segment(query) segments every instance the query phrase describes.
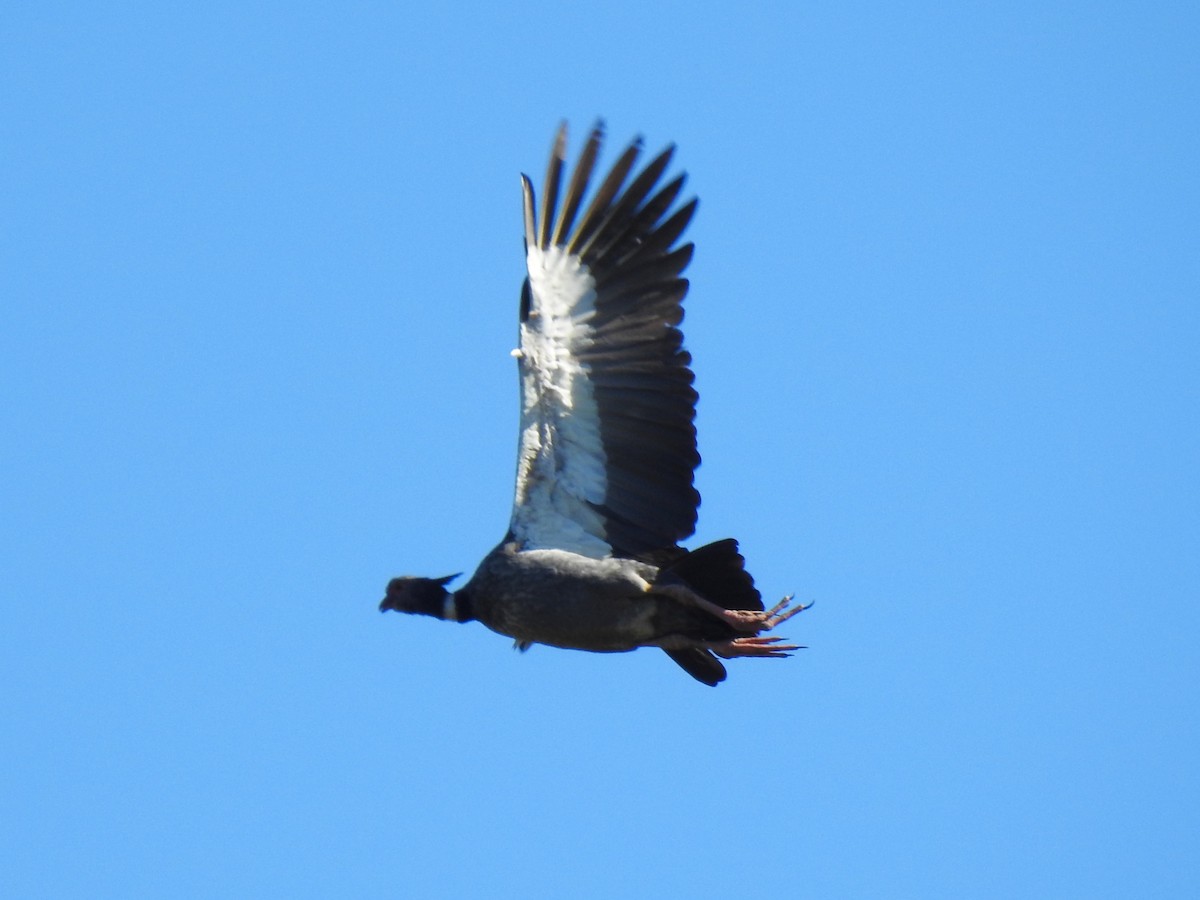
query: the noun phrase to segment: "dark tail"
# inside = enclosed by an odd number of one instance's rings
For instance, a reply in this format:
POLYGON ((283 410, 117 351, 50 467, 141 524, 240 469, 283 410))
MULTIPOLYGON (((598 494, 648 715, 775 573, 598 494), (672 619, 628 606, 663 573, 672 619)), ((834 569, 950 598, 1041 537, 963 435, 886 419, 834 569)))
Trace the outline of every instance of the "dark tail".
MULTIPOLYGON (((735 539, 725 539, 701 547, 684 555, 661 569, 655 582, 667 583, 682 581, 706 599, 728 609, 764 610, 761 595, 754 586, 753 579, 746 570, 735 539)), ((677 650, 665 650, 666 654, 695 679, 711 686, 717 685, 727 677, 725 667, 711 652, 697 647, 677 650)))
POLYGON ((764 610, 761 595, 755 587, 753 579, 744 567, 744 559, 738 551, 738 542, 731 538, 711 543, 689 552, 660 570, 657 581, 681 580, 706 599, 728 609, 764 610))

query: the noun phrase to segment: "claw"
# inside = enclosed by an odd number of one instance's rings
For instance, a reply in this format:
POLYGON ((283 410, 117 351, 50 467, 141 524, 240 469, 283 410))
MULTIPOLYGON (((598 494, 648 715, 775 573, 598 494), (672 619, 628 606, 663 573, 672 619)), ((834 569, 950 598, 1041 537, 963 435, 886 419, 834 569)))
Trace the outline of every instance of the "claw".
POLYGON ((803 648, 797 645, 778 643, 787 639, 773 635, 772 637, 755 637, 739 638, 727 641, 710 643, 706 648, 725 659, 740 657, 771 658, 786 658, 792 651, 803 648))
POLYGON ((789 594, 773 607, 765 612, 765 617, 769 619, 771 617, 779 613, 788 606, 794 597, 794 594, 789 594))
POLYGON ((766 618, 763 626, 764 630, 770 630, 794 616, 808 609, 813 605, 811 600, 808 604, 802 603, 791 609, 786 609, 794 597, 794 593, 785 597, 773 608, 765 613, 766 618))

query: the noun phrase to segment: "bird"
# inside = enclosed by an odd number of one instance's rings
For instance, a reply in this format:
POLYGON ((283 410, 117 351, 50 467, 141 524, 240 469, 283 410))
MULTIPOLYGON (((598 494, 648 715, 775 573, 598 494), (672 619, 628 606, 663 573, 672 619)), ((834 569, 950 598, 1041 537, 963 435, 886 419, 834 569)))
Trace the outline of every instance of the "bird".
POLYGON ((506 534, 462 588, 447 590, 457 575, 435 578, 404 576, 391 579, 379 608, 462 623, 474 621, 512 639, 522 652, 536 644, 605 654, 657 647, 697 681, 714 687, 728 676, 720 658, 782 658, 801 648, 770 632, 807 606, 792 606, 793 594, 766 610, 735 539, 726 538, 689 550, 679 544, 694 533, 700 502, 693 475, 700 462, 694 418, 698 395, 680 327, 689 281, 681 276, 693 256, 693 244, 678 242, 698 207, 695 196, 676 207, 687 173, 663 180, 676 149, 672 143, 634 174, 644 143, 639 135, 626 147, 588 199, 588 190, 604 140, 604 122, 595 123, 563 192, 568 126, 561 122, 554 137, 539 207, 531 178, 521 175, 526 271, 518 303, 520 422, 514 504, 506 534))

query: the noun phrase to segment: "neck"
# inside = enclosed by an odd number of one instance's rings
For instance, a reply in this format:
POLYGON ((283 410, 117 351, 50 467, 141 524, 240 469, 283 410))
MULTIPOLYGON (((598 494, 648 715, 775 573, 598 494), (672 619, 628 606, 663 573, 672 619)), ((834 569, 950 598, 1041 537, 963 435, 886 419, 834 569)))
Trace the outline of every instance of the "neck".
POLYGON ((460 622, 468 622, 474 619, 472 605, 469 596, 463 589, 455 592, 447 594, 444 601, 441 617, 446 620, 460 622))

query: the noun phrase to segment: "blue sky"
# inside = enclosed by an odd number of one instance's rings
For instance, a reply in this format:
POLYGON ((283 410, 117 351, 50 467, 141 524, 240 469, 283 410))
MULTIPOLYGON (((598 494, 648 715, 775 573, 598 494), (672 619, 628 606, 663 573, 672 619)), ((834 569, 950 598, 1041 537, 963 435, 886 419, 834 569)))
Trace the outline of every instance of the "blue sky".
POLYGON ((0 631, 0 892, 7 896, 1043 896, 1188 896, 1200 891, 1198 433, 1200 255, 1197 14, 1189 4, 597 4, 565 8, 506 2, 437 10, 400 4, 59 4, 16 1, 0 22, 0 545, 4 623, 0 631), (786 632, 811 648, 784 662, 737 661, 715 691, 692 682, 660 653, 600 656, 536 648, 523 656, 486 629, 376 613, 391 575, 468 572, 503 534, 511 500, 516 434, 515 317, 522 262, 519 171, 540 178, 555 125, 567 118, 577 143, 597 115, 609 123, 609 153, 639 132, 652 150, 673 141, 700 202, 686 333, 698 373, 702 510, 695 543, 736 535, 764 594, 816 601, 786 632))

